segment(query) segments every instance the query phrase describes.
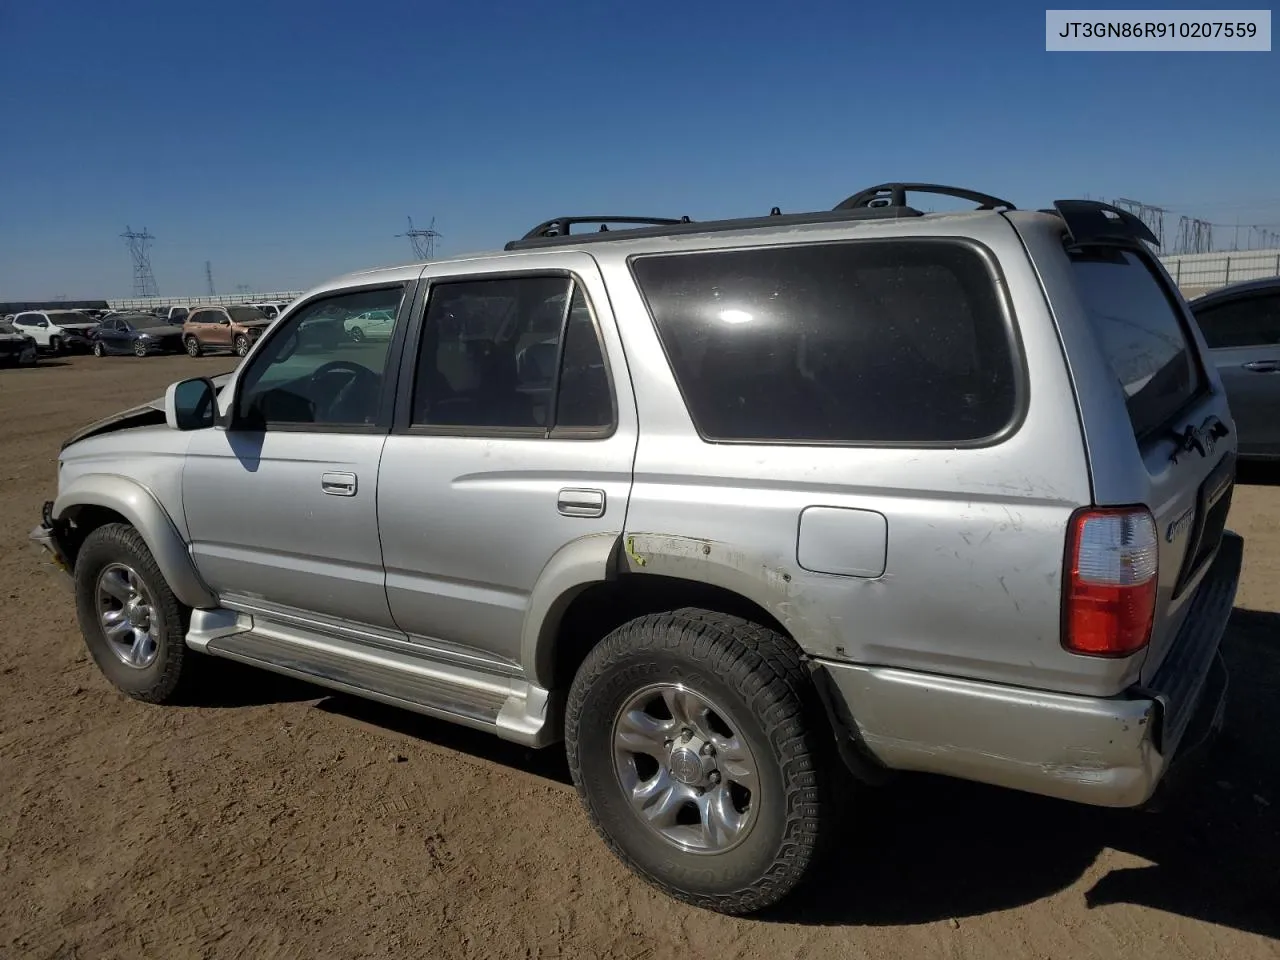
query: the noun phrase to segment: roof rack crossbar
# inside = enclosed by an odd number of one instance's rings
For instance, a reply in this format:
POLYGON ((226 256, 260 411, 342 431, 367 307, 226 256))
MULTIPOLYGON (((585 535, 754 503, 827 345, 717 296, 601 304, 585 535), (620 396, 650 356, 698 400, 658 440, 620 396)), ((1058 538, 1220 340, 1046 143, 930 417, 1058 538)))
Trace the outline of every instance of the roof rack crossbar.
POLYGON ((982 210, 1001 208, 1012 210, 1016 209, 1012 203, 990 195, 968 189, 937 184, 902 182, 880 184, 861 191, 847 198, 836 206, 834 210, 847 210, 868 207, 905 207, 907 192, 922 193, 952 197, 973 202, 982 210))
POLYGON ((1054 209, 1043 211, 1058 214, 1065 223, 1073 246, 1131 245, 1140 240, 1159 248, 1161 242, 1145 222, 1131 213, 1100 201, 1082 200, 1058 200, 1054 202, 1054 209))
POLYGON ((557 237, 569 235, 571 226, 582 224, 598 224, 601 232, 608 232, 608 225, 612 223, 657 226, 673 225, 692 222, 688 216, 677 218, 642 217, 632 216, 566 216, 551 219, 539 224, 523 236, 522 240, 546 237, 557 237))

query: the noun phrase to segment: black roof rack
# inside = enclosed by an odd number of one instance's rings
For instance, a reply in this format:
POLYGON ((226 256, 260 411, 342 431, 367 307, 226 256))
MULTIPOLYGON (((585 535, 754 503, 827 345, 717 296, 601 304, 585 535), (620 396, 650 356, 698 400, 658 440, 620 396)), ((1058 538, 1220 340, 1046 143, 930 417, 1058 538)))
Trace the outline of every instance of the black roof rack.
POLYGON ((608 232, 608 223, 620 223, 655 226, 664 225, 673 225, 691 222, 689 217, 671 218, 627 216, 566 216, 551 219, 538 225, 524 235, 521 239, 528 240, 538 238, 560 237, 570 235, 572 226, 580 224, 599 224, 599 232, 608 232))
POLYGON ((1159 239, 1143 221, 1133 214, 1101 201, 1081 200, 1056 200, 1053 209, 1040 211, 1057 214, 1065 221, 1072 246, 1132 245, 1136 241, 1142 241, 1160 247, 1159 239))
POLYGON ((991 210, 1001 208, 1008 210, 1016 210, 1012 203, 990 195, 968 189, 936 184, 920 183, 894 182, 868 188, 847 198, 836 206, 834 210, 846 210, 866 208, 906 207, 906 196, 907 192, 924 193, 963 199, 978 204, 979 210, 991 210))
POLYGON ((967 189, 934 184, 910 183, 886 183, 854 194, 829 211, 783 214, 778 207, 772 207, 768 216, 762 216, 698 222, 686 217, 678 219, 623 216, 608 217, 566 216, 545 221, 504 247, 506 251, 616 240, 636 239, 770 227, 923 216, 922 212, 906 204, 907 192, 935 194, 969 200, 983 210, 1016 209, 1013 204, 999 198, 967 189), (570 234, 571 226, 584 223, 600 225, 600 232, 585 234, 570 234), (609 231, 608 224, 628 224, 633 226, 623 230, 609 231))

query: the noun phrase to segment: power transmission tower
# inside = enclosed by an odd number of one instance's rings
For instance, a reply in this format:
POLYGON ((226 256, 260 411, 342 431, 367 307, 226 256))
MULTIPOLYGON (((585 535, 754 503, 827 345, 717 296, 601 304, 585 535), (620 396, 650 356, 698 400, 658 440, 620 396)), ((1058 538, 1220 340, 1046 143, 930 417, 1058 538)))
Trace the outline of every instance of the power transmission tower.
POLYGON ((211 261, 206 260, 205 266, 208 294, 211 296, 216 296, 216 292, 213 277, 211 266, 211 261))
POLYGON ((429 260, 434 257, 435 241, 441 237, 440 233, 434 230, 434 216, 427 229, 415 229, 411 216, 408 219, 408 229, 405 233, 396 235, 398 237, 409 237, 416 259, 421 260, 429 260))
POLYGON ((1174 252, 1184 254, 1207 253, 1212 250, 1213 243, 1211 223, 1202 219, 1181 216, 1179 220, 1178 237, 1177 244, 1174 252))
POLYGON ((1165 240, 1164 227, 1164 215, 1167 211, 1163 208, 1128 199, 1121 198, 1113 200, 1113 205, 1120 209, 1133 214, 1149 227, 1159 241, 1159 247, 1163 249, 1165 240))
POLYGON ((150 242, 156 238, 144 228, 141 232, 136 232, 126 225, 126 231, 120 236, 126 240, 133 260, 133 293, 135 297, 158 297, 158 287, 151 266, 149 252, 150 242))

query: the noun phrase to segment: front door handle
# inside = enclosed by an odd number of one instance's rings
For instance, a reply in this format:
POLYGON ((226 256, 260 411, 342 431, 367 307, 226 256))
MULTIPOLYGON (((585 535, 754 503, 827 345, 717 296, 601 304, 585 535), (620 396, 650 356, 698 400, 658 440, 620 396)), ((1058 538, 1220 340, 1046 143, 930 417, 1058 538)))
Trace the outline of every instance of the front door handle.
POLYGON ((321 475, 321 487, 323 492, 329 495, 350 497, 355 495, 357 491, 357 477, 354 473, 338 472, 328 472, 321 475))
POLYGON ((1262 360, 1258 361, 1247 362, 1242 365, 1244 369, 1251 372, 1264 373, 1271 373, 1280 372, 1280 362, 1273 360, 1262 360))
POLYGON ((559 491, 557 502, 558 512, 564 516, 593 518, 603 516, 605 512, 606 500, 605 492, 600 489, 564 488, 559 491))

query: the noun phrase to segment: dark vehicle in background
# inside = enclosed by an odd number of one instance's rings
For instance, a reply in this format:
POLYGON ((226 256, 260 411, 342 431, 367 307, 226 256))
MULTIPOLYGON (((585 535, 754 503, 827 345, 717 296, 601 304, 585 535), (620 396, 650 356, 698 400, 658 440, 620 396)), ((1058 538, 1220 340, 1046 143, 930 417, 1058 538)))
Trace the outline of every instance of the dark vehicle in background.
POLYGON ((173 326, 148 313, 116 314, 103 321, 93 333, 93 354, 99 357, 111 354, 132 354, 139 357, 155 354, 179 352, 182 348, 180 327, 173 326))
POLYGON ((21 332, 9 322, 0 322, 0 365, 34 366, 38 361, 38 350, 35 338, 21 332))
POLYGON ((1239 456, 1243 459, 1279 461, 1280 457, 1280 277, 1229 285, 1191 301, 1190 306, 1210 350, 1210 355, 1219 373, 1237 429, 1239 456))

